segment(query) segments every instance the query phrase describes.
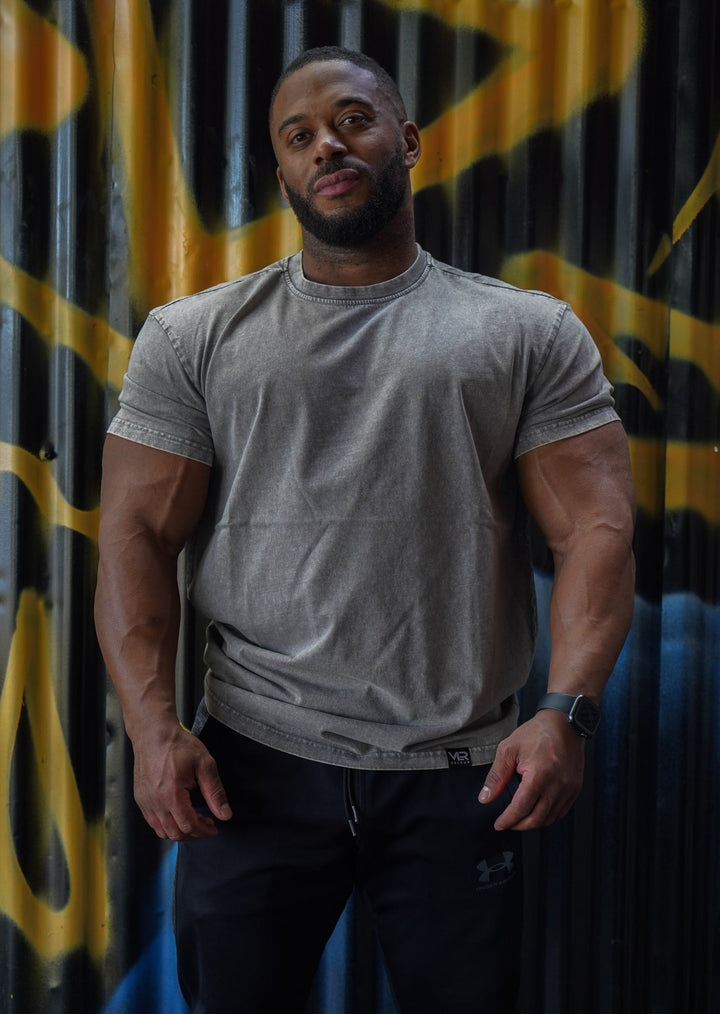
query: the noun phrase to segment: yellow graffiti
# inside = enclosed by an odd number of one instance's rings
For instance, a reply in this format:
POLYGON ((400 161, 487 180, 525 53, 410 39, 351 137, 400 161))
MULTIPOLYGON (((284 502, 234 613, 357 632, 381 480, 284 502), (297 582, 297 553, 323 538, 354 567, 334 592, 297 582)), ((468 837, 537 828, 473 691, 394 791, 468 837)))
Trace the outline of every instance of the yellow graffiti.
POLYGON ((635 493, 638 508, 648 516, 654 518, 662 517, 664 509, 665 461, 666 446, 663 441, 630 436, 628 440, 635 493))
MULTIPOLYGON (((645 345, 656 359, 691 362, 702 370, 708 381, 720 392, 720 325, 707 324, 610 281, 600 279, 545 251, 534 251, 508 259, 501 272, 504 279, 522 287, 540 289, 570 302, 593 336, 603 359, 604 369, 611 382, 629 384, 639 389, 657 411, 662 407, 661 399, 641 370, 616 344, 616 338, 632 338, 645 345)), ((698 445, 631 438, 631 457, 638 499, 641 507, 652 516, 659 516, 665 511, 686 509, 696 511, 712 524, 720 522, 720 454, 716 445, 698 445)))
POLYGON ((700 212, 714 194, 720 193, 720 133, 719 133, 707 167, 697 185, 675 220, 673 231, 673 242, 676 243, 687 230, 700 212))
POLYGON ((21 0, 0 0, 0 138, 17 129, 52 130, 80 105, 88 91, 88 75, 84 58, 56 29, 21 0))
POLYGON ((386 0, 393 7, 431 12, 453 24, 486 32, 499 42, 506 54, 492 74, 422 132, 423 156, 413 175, 416 189, 450 181, 482 157, 509 152, 519 142, 538 130, 563 124, 599 95, 619 91, 639 57, 643 42, 642 12, 639 2, 609 3, 605 0, 586 0, 582 3, 551 0, 457 0, 386 0))
MULTIPOLYGON (((256 269, 299 247, 299 231, 292 212, 280 209, 241 228, 212 235, 203 226, 183 166, 168 94, 171 81, 155 33, 149 0, 116 3, 89 0, 95 94, 106 136, 115 140, 128 231, 131 296, 141 311, 174 297, 256 269)), ((414 175, 414 190, 449 181, 487 155, 505 153, 535 131, 564 124, 597 96, 621 90, 643 49, 644 29, 640 0, 587 0, 383 0, 389 8, 425 13, 459 30, 482 31, 497 41, 502 56, 490 75, 422 131, 424 156, 414 175)), ((643 343, 656 359, 685 359, 700 368, 716 390, 720 390, 719 329, 577 269, 550 253, 536 251, 508 260, 502 275, 519 285, 542 288, 569 300, 593 333, 611 381, 636 386, 656 412, 662 410, 662 395, 617 341, 619 336, 630 336, 643 343)), ((64 344, 82 357, 98 380, 119 389, 131 347, 131 340, 62 298, 50 285, 32 278, 0 258, 0 281, 8 302, 51 344, 64 344)), ((77 512, 61 499, 46 466, 24 452, 4 446, 2 462, 32 490, 48 518, 95 537, 95 512, 77 512)), ((20 0, 0 0, 0 11, 13 28, 12 55, 16 61, 23 46, 16 40, 36 38, 58 48, 57 67, 78 54, 20 0)), ((719 185, 720 139, 704 175, 675 222, 673 240, 679 237, 719 185)), ((58 124, 81 99, 87 84, 82 61, 71 71, 72 101, 41 102, 46 129, 58 124)), ((636 471, 655 475, 649 448, 637 444, 636 471)), ((684 494, 689 506, 698 487, 689 485, 684 494)), ((657 256, 664 257, 672 242, 666 237, 657 256)), ((705 516, 714 517, 713 505, 706 502, 705 516)), ((666 463, 661 453, 658 466, 664 476, 666 463)), ((17 116, 9 121, 19 126, 26 121, 17 116)), ((673 488, 682 497, 682 483, 673 488)))
POLYGON ((665 494, 665 511, 691 510, 703 516, 705 520, 711 524, 716 525, 720 523, 720 448, 717 444, 705 445, 672 442, 667 445, 667 476, 665 494))
POLYGON ((112 94, 113 128, 119 144, 124 172, 123 191, 129 238, 132 296, 146 308, 266 265, 280 255, 278 249, 288 252, 299 248, 299 230, 290 210, 280 210, 260 221, 234 231, 211 234, 203 227, 185 176, 166 90, 166 79, 147 0, 110 6, 103 0, 94 3, 96 26, 94 37, 100 92, 112 94))
POLYGON ((656 359, 685 360, 697 366, 716 390, 720 393, 720 325, 711 325, 641 295, 614 282, 598 278, 573 266, 550 252, 533 251, 509 259, 501 271, 504 279, 522 287, 541 289, 568 301, 591 332, 600 350, 608 377, 613 383, 629 383, 641 391, 656 411, 662 407, 660 397, 641 370, 614 344, 617 336, 632 337, 642 342, 656 359))
POLYGON ((677 243, 689 228, 713 195, 720 193, 720 132, 717 138, 707 166, 698 183, 676 217, 673 228, 672 242, 668 236, 663 237, 648 269, 648 275, 654 274, 669 256, 673 245, 677 243))
POLYGON ((679 442, 668 442, 631 436, 629 440, 631 462, 638 505, 648 516, 657 518, 668 512, 693 511, 713 525, 720 524, 720 446, 713 444, 690 445, 679 442))
POLYGON ((121 386, 132 345, 131 340, 110 327, 105 321, 92 316, 62 297, 51 285, 41 282, 12 265, 0 255, 0 288, 3 293, 3 301, 28 321, 49 346, 56 345, 67 347, 81 357, 101 385, 108 382, 117 389, 121 386))
POLYGON ((62 495, 58 485, 51 473, 52 463, 44 461, 18 446, 0 442, 0 472, 8 472, 17 476, 29 490, 45 518, 52 524, 69 528, 93 540, 97 540, 98 520, 98 510, 83 510, 73 507, 62 495))
POLYGON ((106 880, 103 823, 90 824, 86 821, 56 706, 51 677, 52 665, 47 615, 36 593, 27 589, 21 595, 0 704, 0 910, 16 924, 38 955, 51 960, 84 946, 95 960, 103 957, 108 941, 106 880), (64 850, 69 878, 69 897, 63 908, 55 908, 31 890, 16 853, 10 819, 12 757, 23 705, 31 730, 37 782, 44 798, 44 810, 38 814, 38 831, 47 836, 47 820, 53 821, 64 850))
MULTIPOLYGON (((115 131, 124 163, 124 189, 128 227, 133 294, 138 304, 146 308, 254 269, 299 247, 299 231, 290 211, 280 210, 244 229, 212 235, 201 224, 183 169, 166 90, 166 77, 147 0, 110 5, 104 0, 95 0, 94 37, 96 71, 104 108, 113 110, 115 131)), ((558 3, 554 0, 520 3, 515 0, 414 0, 384 0, 390 7, 423 10, 458 26, 488 32, 501 43, 507 53, 494 73, 422 132, 424 155, 414 174, 415 190, 449 180, 489 153, 506 152, 535 130, 563 123, 596 96, 620 89, 639 56, 643 39, 640 6, 635 2, 558 3)))

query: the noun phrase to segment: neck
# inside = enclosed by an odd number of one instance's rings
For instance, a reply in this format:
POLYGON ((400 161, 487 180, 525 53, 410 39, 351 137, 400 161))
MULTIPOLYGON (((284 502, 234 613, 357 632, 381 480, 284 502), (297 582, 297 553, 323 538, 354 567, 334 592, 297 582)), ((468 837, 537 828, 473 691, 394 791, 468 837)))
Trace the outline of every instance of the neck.
POLYGON ((323 284, 342 286, 365 286, 389 280, 407 270, 415 261, 417 254, 412 213, 410 208, 409 216, 401 211, 392 222, 375 237, 358 247, 341 247, 325 245, 303 230, 303 273, 309 280, 323 284))

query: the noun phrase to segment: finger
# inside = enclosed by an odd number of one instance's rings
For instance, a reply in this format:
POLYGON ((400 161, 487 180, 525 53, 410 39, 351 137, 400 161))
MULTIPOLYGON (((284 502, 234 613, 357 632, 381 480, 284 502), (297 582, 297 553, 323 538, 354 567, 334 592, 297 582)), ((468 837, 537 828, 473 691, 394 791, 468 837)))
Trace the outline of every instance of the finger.
POLYGON ((478 799, 481 804, 486 804, 497 798, 508 785, 515 771, 515 763, 510 756, 501 755, 498 751, 494 762, 487 775, 483 786, 479 794, 478 799))
POLYGON ((521 782, 521 783, 513 798, 503 812, 499 815, 494 824, 496 830, 522 829, 519 825, 531 819, 537 819, 538 813, 547 811, 547 807, 543 807, 542 796, 529 784, 521 782))
MULTIPOLYGON (((198 807, 194 806, 190 792, 185 790, 171 807, 171 814, 179 830, 183 836, 183 840, 197 838, 204 838, 217 835, 217 827, 212 816, 207 813, 202 805, 198 807)), ((198 778, 198 788, 201 782, 198 778)))
POLYGON ((211 817, 198 813, 191 805, 188 798, 187 805, 179 805, 174 809, 164 811, 160 813, 141 807, 145 820, 160 839, 172 841, 187 841, 215 836, 217 832, 217 828, 211 817))
POLYGON ((216 836, 218 832, 214 821, 209 817, 196 814, 196 819, 191 822, 182 820, 173 820, 171 814, 163 823, 166 838, 171 841, 191 841, 216 836))
POLYGON ((217 828, 213 819, 205 814, 201 814, 191 808, 189 815, 185 812, 176 816, 175 823, 180 836, 174 840, 190 840, 215 836, 217 833, 217 828))
POLYGON ((166 836, 161 822, 156 816, 154 812, 149 810, 141 804, 138 803, 139 808, 146 822, 158 838, 164 839, 166 836))
POLYGON ((160 840, 178 840, 181 835, 178 827, 168 814, 160 815, 153 811, 139 804, 139 807, 146 822, 160 840))
POLYGON ((578 794, 577 790, 568 793, 560 800, 556 804, 548 819, 548 824, 553 823, 565 817, 571 810, 576 801, 578 794))
POLYGON ((233 816, 224 787, 220 778, 214 761, 210 759, 206 764, 202 765, 198 772, 198 786, 210 810, 215 817, 224 821, 228 820, 233 816))
POLYGON ((187 840, 189 836, 182 832, 171 820, 167 819, 164 823, 164 835, 167 840, 171 842, 178 842, 187 840))
POLYGON ((556 796, 541 792, 534 795, 534 801, 523 807, 521 811, 514 812, 515 799, 498 818, 494 825, 497 830, 509 830, 526 831, 549 826, 566 815, 571 809, 576 797, 575 793, 556 796))

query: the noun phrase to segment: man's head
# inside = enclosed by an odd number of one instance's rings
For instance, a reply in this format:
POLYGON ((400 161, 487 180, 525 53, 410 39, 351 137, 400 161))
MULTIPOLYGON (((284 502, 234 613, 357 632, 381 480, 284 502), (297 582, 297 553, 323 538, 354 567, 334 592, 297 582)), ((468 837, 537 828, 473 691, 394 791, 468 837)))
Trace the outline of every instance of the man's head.
POLYGON ((291 62, 285 69, 274 86, 269 107, 269 117, 272 124, 272 112, 279 89, 287 78, 300 69, 313 63, 336 61, 351 63, 372 73, 379 87, 394 108, 400 121, 404 122, 408 118, 404 102, 396 83, 383 67, 372 58, 361 52, 337 46, 324 46, 306 50, 291 62))
POLYGON ((327 246, 361 247, 389 225, 404 206, 411 213, 409 170, 416 162, 420 152, 418 128, 407 120, 404 104, 395 83, 373 59, 359 53, 333 46, 306 51, 286 69, 275 88, 270 106, 270 130, 277 161, 279 182, 305 233, 327 246))

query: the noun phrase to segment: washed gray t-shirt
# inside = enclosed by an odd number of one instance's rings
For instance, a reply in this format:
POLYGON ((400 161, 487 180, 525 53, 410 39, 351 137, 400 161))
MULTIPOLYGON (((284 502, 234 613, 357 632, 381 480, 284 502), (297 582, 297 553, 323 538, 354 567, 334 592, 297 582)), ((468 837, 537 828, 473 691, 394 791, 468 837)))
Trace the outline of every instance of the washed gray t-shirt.
POLYGON ((487 763, 517 720, 516 692, 527 680, 535 642, 535 604, 525 509, 519 494, 514 459, 538 446, 615 421, 611 392, 592 339, 565 303, 448 267, 421 250, 412 268, 388 282, 357 288, 321 285, 304 278, 300 253, 253 274, 153 310, 137 339, 111 433, 212 465, 208 503, 189 549, 189 595, 200 613, 209 618, 205 699, 209 713, 244 735, 298 756, 360 768, 430 768, 448 765, 448 750, 466 749, 474 764, 487 763))

